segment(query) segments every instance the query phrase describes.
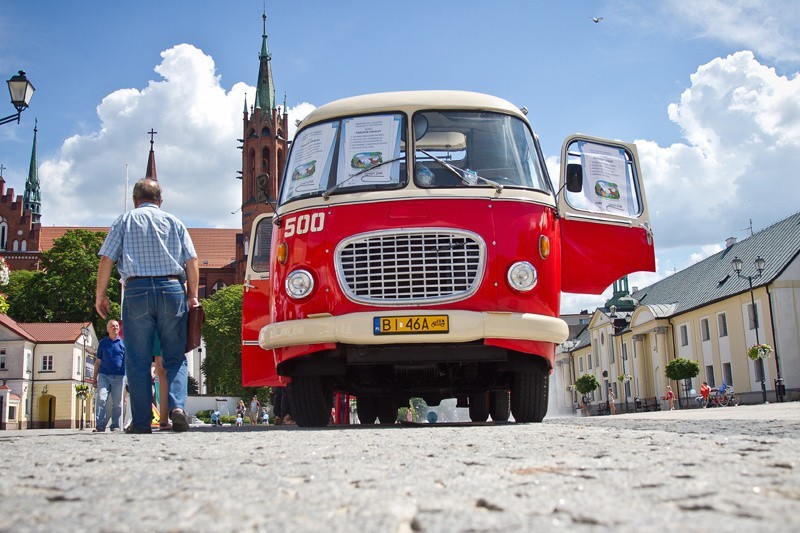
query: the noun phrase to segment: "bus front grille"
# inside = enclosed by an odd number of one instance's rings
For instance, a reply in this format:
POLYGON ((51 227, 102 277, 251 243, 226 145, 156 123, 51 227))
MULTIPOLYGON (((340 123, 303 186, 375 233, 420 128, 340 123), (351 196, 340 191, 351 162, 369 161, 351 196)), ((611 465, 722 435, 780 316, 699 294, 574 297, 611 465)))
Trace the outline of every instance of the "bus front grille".
POLYGON ((360 234, 342 241, 336 249, 336 265, 339 282, 347 297, 356 302, 381 305, 427 304, 458 300, 467 297, 477 290, 483 275, 485 259, 485 243, 479 235, 467 231, 417 228, 408 230, 389 230, 360 234))

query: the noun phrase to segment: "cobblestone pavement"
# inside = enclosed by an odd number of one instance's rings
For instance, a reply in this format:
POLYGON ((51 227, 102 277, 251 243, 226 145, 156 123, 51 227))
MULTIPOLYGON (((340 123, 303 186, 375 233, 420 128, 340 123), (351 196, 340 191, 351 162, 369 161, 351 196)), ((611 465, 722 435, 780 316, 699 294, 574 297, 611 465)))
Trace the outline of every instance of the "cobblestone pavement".
POLYGON ((195 428, 184 434, 163 433, 150 435, 94 434, 77 430, 0 431, 0 531, 346 531, 350 532, 459 531, 724 531, 800 530, 800 402, 583 418, 549 418, 542 424, 350 426, 312 430, 293 427, 247 428, 195 428))

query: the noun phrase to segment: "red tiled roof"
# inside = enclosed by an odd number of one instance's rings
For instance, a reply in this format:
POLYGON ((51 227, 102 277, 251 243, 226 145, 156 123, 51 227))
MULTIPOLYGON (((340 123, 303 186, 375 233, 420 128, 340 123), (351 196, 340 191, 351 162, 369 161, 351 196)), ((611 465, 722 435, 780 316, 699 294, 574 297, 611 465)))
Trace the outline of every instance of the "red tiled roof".
POLYGON ((35 338, 18 323, 14 320, 8 316, 4 314, 0 314, 0 325, 4 326, 21 337, 27 340, 31 341, 35 341, 35 338))
POLYGON ((91 323, 19 323, 34 339, 38 343, 50 343, 54 344, 63 343, 74 343, 82 335, 81 328, 91 323))
MULTIPOLYGON (((236 235, 242 231, 237 229, 201 228, 187 228, 197 251, 200 268, 218 268, 230 265, 236 259, 236 235)), ((40 250, 45 251, 51 249, 55 240, 61 237, 69 230, 80 229, 97 232, 108 232, 108 227, 53 226, 47 227, 42 226, 40 234, 40 250)))

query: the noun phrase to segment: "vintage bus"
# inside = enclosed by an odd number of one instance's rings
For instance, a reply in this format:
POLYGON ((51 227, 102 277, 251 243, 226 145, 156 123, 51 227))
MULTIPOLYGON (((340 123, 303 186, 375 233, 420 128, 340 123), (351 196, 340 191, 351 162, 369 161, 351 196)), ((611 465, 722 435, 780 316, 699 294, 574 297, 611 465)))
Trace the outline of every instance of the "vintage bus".
POLYGON ((290 150, 274 212, 256 219, 250 239, 243 306, 242 370, 244 386, 289 386, 293 419, 302 427, 326 426, 335 392, 355 395, 360 423, 394 422, 398 407, 419 396, 431 406, 454 396, 475 421, 508 420, 511 414, 516 422, 541 422, 548 409, 548 383, 556 346, 568 337, 567 324, 559 318, 561 291, 599 294, 615 280, 631 272, 655 269, 653 240, 635 145, 576 135, 563 143, 559 187, 552 186, 538 140, 524 112, 500 97, 460 91, 415 91, 365 95, 339 100, 316 109, 300 123, 290 150))

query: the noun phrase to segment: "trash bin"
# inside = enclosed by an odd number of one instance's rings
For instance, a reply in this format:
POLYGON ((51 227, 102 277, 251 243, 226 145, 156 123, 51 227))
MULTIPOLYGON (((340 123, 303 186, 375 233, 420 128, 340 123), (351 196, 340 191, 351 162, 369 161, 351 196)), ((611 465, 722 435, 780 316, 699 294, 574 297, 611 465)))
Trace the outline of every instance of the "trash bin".
POLYGON ((786 394, 786 390, 783 378, 777 378, 774 380, 775 384, 775 388, 777 400, 779 402, 783 402, 786 394))

